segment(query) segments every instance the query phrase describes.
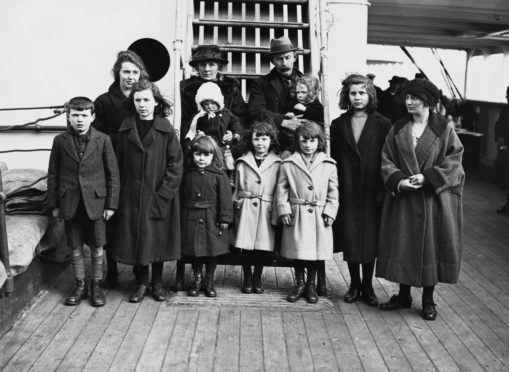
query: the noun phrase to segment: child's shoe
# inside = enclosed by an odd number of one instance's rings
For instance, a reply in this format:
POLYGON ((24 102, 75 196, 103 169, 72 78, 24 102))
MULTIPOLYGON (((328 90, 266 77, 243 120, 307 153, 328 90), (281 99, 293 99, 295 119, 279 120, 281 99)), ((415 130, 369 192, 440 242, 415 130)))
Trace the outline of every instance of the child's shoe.
POLYGON ((205 293, 207 297, 216 297, 217 293, 214 286, 214 272, 208 272, 206 273, 205 284, 205 293))
POLYGON ((262 282, 262 278, 263 266, 255 266, 255 268, 253 276, 253 292, 257 294, 262 294, 264 291, 263 283, 262 282))
POLYGON ((140 284, 136 286, 135 291, 131 294, 130 298, 130 302, 137 303, 142 302, 145 296, 148 289, 148 284, 140 284))
POLYGON ((194 281, 188 291, 188 296, 195 297, 199 296, 199 290, 200 292, 203 282, 202 273, 200 272, 194 272, 194 281))
POLYGON ((101 284, 101 280, 99 280, 93 279, 91 283, 91 302, 92 306, 97 307, 103 306, 106 304, 106 300, 103 291, 101 284))
POLYGON ((251 267, 246 267, 248 266, 244 267, 243 266, 244 274, 242 286, 242 292, 248 294, 253 292, 253 280, 252 276, 251 267))
POLYGON ((167 293, 165 289, 164 288, 162 283, 157 283, 153 285, 152 293, 154 300, 159 301, 165 301, 167 298, 167 293))
POLYGON ((75 306, 79 304, 80 304, 81 300, 86 299, 88 296, 88 289, 85 280, 80 280, 76 279, 76 285, 71 294, 66 299, 65 304, 71 306, 75 306))

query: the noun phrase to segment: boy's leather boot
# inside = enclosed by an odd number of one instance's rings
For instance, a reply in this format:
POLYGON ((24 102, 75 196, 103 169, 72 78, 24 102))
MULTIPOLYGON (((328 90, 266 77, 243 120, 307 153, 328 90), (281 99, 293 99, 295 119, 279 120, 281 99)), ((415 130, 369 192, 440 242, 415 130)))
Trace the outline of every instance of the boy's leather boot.
POLYGON ((316 268, 308 268, 307 284, 306 295, 308 303, 316 303, 318 300, 318 295, 316 289, 315 281, 316 273, 316 268))
POLYGON ((295 267, 296 286, 291 293, 287 296, 287 300, 290 302, 295 302, 306 293, 306 286, 304 278, 304 268, 302 267, 295 267))
POLYGON ((214 278, 215 270, 211 271, 207 271, 206 273, 205 284, 205 293, 207 297, 216 297, 217 293, 214 286, 214 278))
POLYGON ((101 284, 101 280, 99 280, 93 279, 91 283, 91 302, 92 306, 97 307, 103 306, 106 304, 106 300, 103 291, 101 284))
POLYGON ((188 296, 194 297, 198 296, 202 286, 203 280, 201 271, 194 271, 194 281, 188 291, 188 296))
POLYGON ((74 306, 78 305, 81 301, 82 300, 87 298, 88 294, 88 289, 85 280, 81 280, 77 279, 76 281, 76 285, 72 292, 66 299, 65 304, 70 306, 74 306))

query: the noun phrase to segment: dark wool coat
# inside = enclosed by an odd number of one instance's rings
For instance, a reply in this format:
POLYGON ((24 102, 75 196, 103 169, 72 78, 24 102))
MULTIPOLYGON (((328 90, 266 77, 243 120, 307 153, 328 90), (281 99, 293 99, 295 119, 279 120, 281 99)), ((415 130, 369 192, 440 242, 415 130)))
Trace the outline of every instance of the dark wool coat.
MULTIPOLYGON (((215 118, 208 118, 207 114, 197 119, 196 129, 201 131, 215 139, 219 146, 223 147, 225 145, 221 140, 229 129, 234 134, 241 134, 242 128, 239 119, 227 108, 217 111, 215 118)), ((186 150, 188 150, 191 143, 190 138, 185 139, 181 142, 185 143, 186 150)), ((184 138, 187 133, 183 133, 184 138)))
POLYGON ((131 265, 147 265, 150 263, 180 259, 180 205, 178 192, 183 170, 182 153, 179 141, 169 121, 165 118, 156 116, 152 127, 141 143, 136 127, 136 118, 130 115, 120 127, 117 152, 121 178, 121 191, 120 202, 116 220, 112 255, 116 261, 131 265))
MULTIPOLYGON (((501 185, 505 190, 509 190, 509 150, 499 150, 495 167, 495 171, 496 179, 501 185)), ((495 125, 494 132, 494 137, 495 141, 500 138, 504 138, 504 144, 509 147, 509 105, 505 105, 502 109, 499 117, 495 125)))
MULTIPOLYGON (((242 126, 247 127, 247 111, 245 102, 242 96, 240 82, 236 79, 225 76, 218 73, 219 79, 213 83, 219 84, 224 100, 224 107, 228 108, 240 121, 242 126)), ((192 119, 198 112, 198 108, 195 101, 195 97, 198 89, 206 81, 197 76, 193 76, 180 82, 181 106, 181 134, 181 138, 185 137, 192 119)))
POLYGON ((319 124, 323 125, 324 121, 324 110, 323 106, 317 98, 316 100, 306 105, 306 109, 304 112, 293 108, 291 111, 297 115, 303 115, 301 119, 305 119, 313 121, 319 124))
MULTIPOLYGON (((277 70, 273 68, 270 73, 257 79, 253 80, 251 87, 248 108, 249 115, 251 122, 260 121, 268 122, 274 125, 280 132, 278 137, 282 150, 286 150, 291 149, 293 142, 293 131, 280 127, 286 113, 292 111, 293 106, 297 103, 296 99, 291 97, 289 92, 289 88, 285 86, 277 70)), ((304 75, 299 71, 294 69, 294 76, 300 76, 304 75)))
POLYGON ((382 148, 391 125, 389 120, 376 112, 369 114, 358 142, 355 141, 351 123, 351 112, 342 115, 331 123, 330 135, 331 139, 331 157, 337 161, 339 180, 340 209, 333 227, 334 235, 334 252, 343 251, 343 260, 356 262, 369 263, 375 260, 378 241, 380 218, 385 191, 382 180, 380 168, 382 148))
POLYGON ((181 191, 182 214, 181 218, 182 234, 182 254, 186 256, 203 257, 220 255, 228 252, 230 240, 230 230, 220 230, 219 223, 233 224, 233 216, 232 194, 229 180, 225 173, 211 167, 200 169, 193 166, 184 172, 181 191))
POLYGON ((108 92, 102 94, 94 101, 95 109, 95 119, 93 124, 93 127, 100 131, 109 135, 112 141, 113 146, 116 150, 117 144, 118 131, 123 121, 129 114, 127 109, 124 104, 127 99, 120 89, 118 82, 115 82, 110 85, 108 92))
POLYGON ((456 283, 459 275, 462 243, 462 195, 465 175, 461 164, 463 151, 463 147, 452 125, 448 125, 441 116, 430 112, 429 121, 415 149, 411 133, 411 117, 407 117, 396 123, 390 130, 383 148, 382 157, 382 176, 387 191, 383 208, 378 257, 376 268, 376 275, 391 281, 418 287, 435 285, 437 282, 456 283), (427 183, 420 190, 397 192, 398 184, 403 179, 420 172, 424 175, 427 183))
POLYGON ((119 197, 119 175, 116 157, 109 137, 91 127, 90 138, 81 160, 78 155, 74 143, 72 129, 58 135, 54 139, 49 162, 47 187, 48 209, 59 208, 63 219, 68 220, 74 216, 79 202, 82 196, 88 217, 92 220, 101 219, 104 209, 117 209, 119 197))

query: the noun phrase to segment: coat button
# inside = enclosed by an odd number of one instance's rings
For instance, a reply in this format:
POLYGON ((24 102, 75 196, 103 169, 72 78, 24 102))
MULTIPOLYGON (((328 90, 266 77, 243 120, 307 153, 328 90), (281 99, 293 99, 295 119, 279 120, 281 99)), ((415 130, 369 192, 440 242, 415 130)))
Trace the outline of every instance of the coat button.
POLYGON ((199 199, 201 197, 201 193, 197 193, 196 195, 199 199))
POLYGON ((200 175, 204 175, 204 170, 200 170, 199 173, 200 175))
POLYGON ((218 234, 220 236, 223 234, 222 231, 219 231, 218 234))
POLYGON ((308 211, 309 213, 313 213, 313 209, 311 208, 309 208, 308 211))
POLYGON ((256 207, 257 205, 258 207, 258 203, 257 202, 253 202, 252 205, 256 207))
POLYGON ((310 190, 313 190, 313 186, 309 185, 311 186, 308 186, 309 191, 310 190))
POLYGON ((203 224, 204 220, 203 222, 203 219, 199 219, 199 223, 202 224, 203 224))

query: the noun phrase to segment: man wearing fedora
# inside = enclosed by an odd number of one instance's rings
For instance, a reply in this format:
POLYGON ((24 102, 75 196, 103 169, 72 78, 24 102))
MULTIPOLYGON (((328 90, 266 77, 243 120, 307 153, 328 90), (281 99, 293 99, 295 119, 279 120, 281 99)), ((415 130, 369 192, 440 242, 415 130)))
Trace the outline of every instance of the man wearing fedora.
POLYGON ((183 138, 189 129, 189 125, 194 116, 198 113, 198 109, 195 99, 198 88, 205 82, 214 82, 220 87, 224 100, 224 106, 237 116, 243 125, 247 125, 246 108, 245 102, 241 94, 240 82, 236 79, 225 76, 221 73, 223 66, 229 63, 225 55, 217 45, 199 45, 194 51, 189 63, 196 71, 198 75, 184 80, 180 82, 181 104, 181 131, 184 135, 180 137, 183 138))
POLYGON ((291 150, 293 143, 293 133, 300 124, 299 118, 289 119, 284 119, 284 114, 291 110, 297 102, 291 91, 295 78, 303 75, 294 65, 297 59, 296 53, 299 49, 295 48, 288 37, 284 36, 277 39, 272 39, 270 43, 270 52, 266 55, 275 67, 268 74, 253 81, 250 92, 250 97, 248 105, 248 111, 251 121, 264 121, 273 124, 280 132, 278 137, 282 151, 291 150))

